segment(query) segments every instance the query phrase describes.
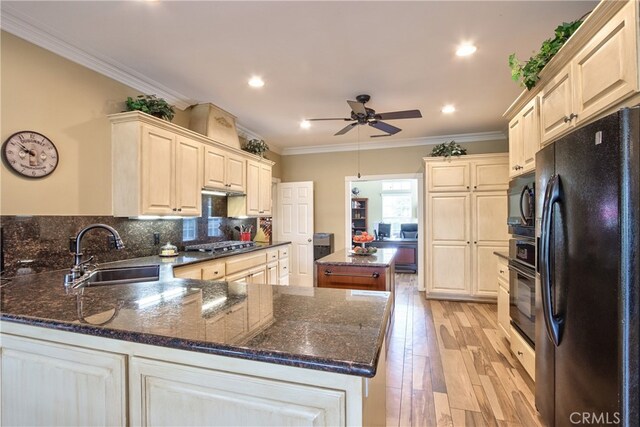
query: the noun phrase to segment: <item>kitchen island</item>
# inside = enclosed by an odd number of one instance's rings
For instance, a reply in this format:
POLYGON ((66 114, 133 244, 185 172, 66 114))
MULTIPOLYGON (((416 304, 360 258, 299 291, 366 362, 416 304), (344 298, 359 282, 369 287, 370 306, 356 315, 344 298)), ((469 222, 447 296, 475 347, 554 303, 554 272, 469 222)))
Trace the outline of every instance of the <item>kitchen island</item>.
MULTIPOLYGON (((172 271, 181 264, 175 260, 161 266, 159 281, 68 289, 62 283, 64 271, 17 277, 2 288, 2 337, 2 423, 6 425, 331 425, 381 425, 385 423, 385 364, 384 339, 391 307, 389 293, 299 287, 175 278, 172 271), (252 328, 248 324, 250 306, 257 310, 260 320, 252 328)), ((155 256, 115 263, 115 266, 150 264, 155 256)))

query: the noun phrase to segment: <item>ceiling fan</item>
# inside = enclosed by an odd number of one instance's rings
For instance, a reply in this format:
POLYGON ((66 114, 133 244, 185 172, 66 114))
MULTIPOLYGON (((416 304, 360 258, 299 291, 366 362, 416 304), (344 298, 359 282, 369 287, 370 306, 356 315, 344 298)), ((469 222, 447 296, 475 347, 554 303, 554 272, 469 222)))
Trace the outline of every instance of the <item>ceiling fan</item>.
POLYGON ((403 130, 380 120, 392 120, 414 118, 422 118, 420 110, 411 110, 382 113, 377 113, 372 109, 364 106, 370 99, 369 95, 363 94, 357 96, 356 101, 346 100, 352 110, 349 118, 325 118, 307 119, 307 121, 315 121, 338 120, 354 122, 349 124, 334 135, 336 136, 345 134, 356 126, 367 124, 386 133, 378 135, 372 135, 372 137, 381 137, 393 135, 403 130))

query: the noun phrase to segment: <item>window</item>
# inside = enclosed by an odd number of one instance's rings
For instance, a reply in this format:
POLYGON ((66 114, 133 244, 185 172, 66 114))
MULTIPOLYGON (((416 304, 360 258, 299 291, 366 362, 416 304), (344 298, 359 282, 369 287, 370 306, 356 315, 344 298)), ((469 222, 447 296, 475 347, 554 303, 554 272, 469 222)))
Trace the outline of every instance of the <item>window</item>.
POLYGON ((402 223, 413 223, 417 222, 416 214, 417 206, 417 190, 415 180, 389 180, 381 182, 382 222, 386 223, 391 225, 391 237, 400 237, 400 227, 402 223))
POLYGON ((183 218, 183 241, 188 241, 196 239, 196 232, 197 218, 183 218))

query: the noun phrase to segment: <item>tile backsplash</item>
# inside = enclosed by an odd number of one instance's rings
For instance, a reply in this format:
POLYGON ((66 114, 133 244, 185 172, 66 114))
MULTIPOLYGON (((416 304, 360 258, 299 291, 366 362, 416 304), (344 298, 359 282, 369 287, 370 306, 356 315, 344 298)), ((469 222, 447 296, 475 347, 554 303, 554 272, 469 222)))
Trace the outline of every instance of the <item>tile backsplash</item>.
POLYGON ((203 216, 195 219, 195 240, 183 241, 183 219, 159 220, 142 220, 104 216, 0 216, 2 231, 2 250, 4 258, 3 277, 10 277, 15 275, 69 268, 73 261, 69 248, 69 239, 74 236, 83 228, 90 224, 101 223, 114 227, 119 233, 125 245, 123 250, 109 249, 107 231, 96 229, 87 233, 83 239, 83 250, 85 257, 94 256, 94 262, 100 263, 157 254, 162 245, 171 242, 183 250, 185 245, 226 240, 239 240, 239 234, 233 227, 243 225, 253 225, 252 240, 254 236, 257 223, 256 218, 239 219, 226 217, 226 197, 215 197, 210 204, 204 196, 203 201, 203 216), (209 215, 216 215, 216 236, 209 236, 209 215), (154 244, 154 232, 159 234, 160 244, 154 244))

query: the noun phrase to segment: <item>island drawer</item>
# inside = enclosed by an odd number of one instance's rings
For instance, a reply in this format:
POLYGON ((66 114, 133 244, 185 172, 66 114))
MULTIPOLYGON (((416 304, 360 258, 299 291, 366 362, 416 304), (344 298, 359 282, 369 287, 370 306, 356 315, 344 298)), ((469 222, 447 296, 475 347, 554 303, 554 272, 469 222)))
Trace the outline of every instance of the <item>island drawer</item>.
POLYGON ((226 274, 229 275, 258 266, 262 265, 266 263, 266 253, 260 250, 260 253, 239 257, 234 257, 226 262, 226 274))
POLYGON ((281 277, 289 274, 289 260, 287 259, 280 259, 278 263, 278 268, 279 276, 281 277))
POLYGON ((383 267, 359 267, 321 264, 317 266, 317 279, 318 287, 336 288, 345 289, 373 290, 388 291, 387 280, 387 269, 383 267))
POLYGON ((279 258, 284 258, 289 256, 290 245, 288 245, 284 247, 279 249, 279 258))

